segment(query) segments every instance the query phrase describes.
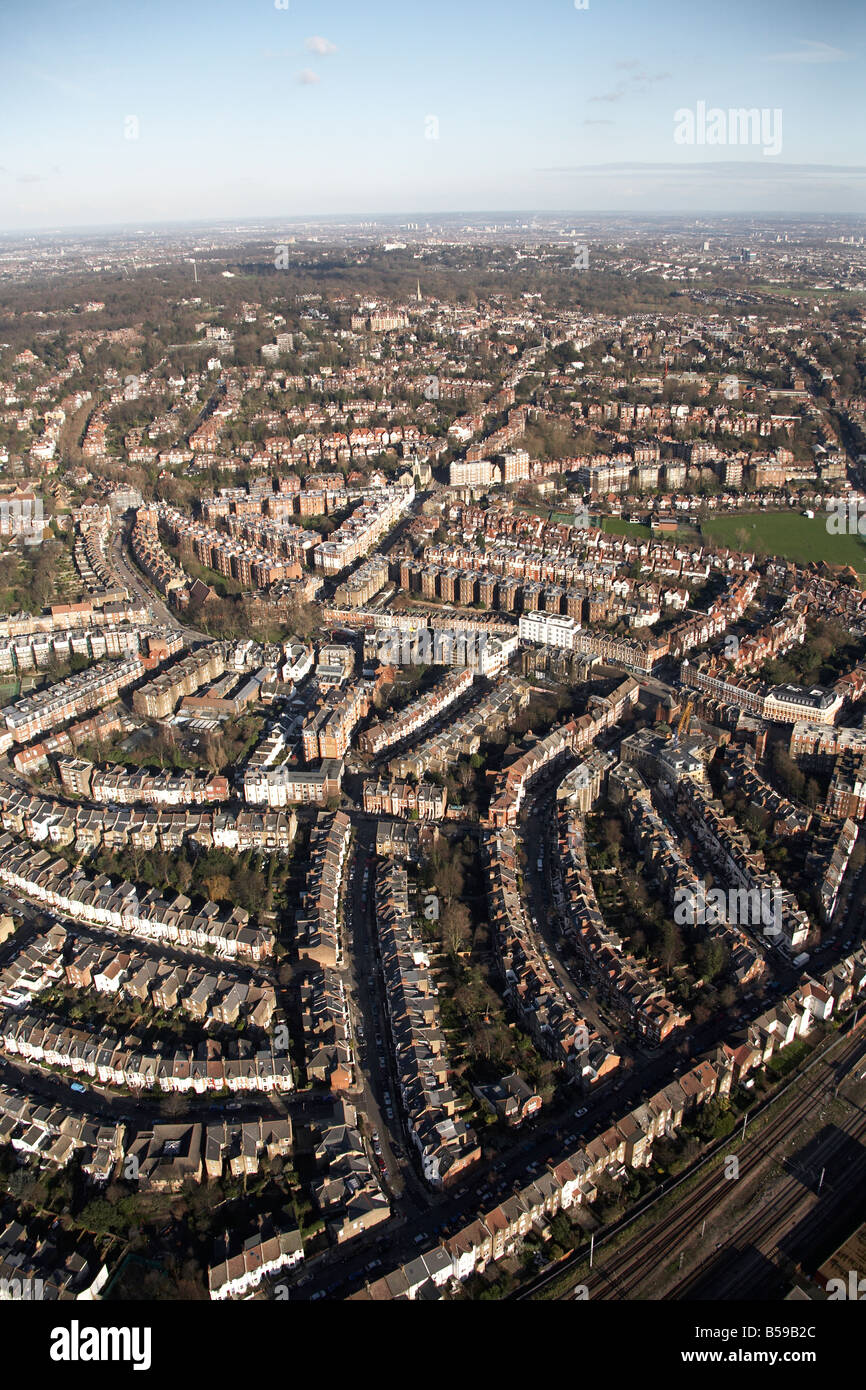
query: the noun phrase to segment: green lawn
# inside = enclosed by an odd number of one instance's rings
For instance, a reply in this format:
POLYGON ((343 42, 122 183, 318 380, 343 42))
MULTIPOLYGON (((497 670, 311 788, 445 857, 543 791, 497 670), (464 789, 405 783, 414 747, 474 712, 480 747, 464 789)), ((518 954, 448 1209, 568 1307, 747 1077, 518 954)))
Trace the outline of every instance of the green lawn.
POLYGON ((790 559, 803 564, 824 561, 829 564, 849 566, 866 576, 866 544, 861 536, 831 534, 827 529, 825 516, 819 513, 810 519, 794 511, 774 512, 753 512, 713 517, 702 523, 702 533, 706 539, 733 548, 790 559))
POLYGON ((607 534, 628 536, 634 538, 649 538, 652 534, 650 527, 636 522, 630 522, 618 517, 605 516, 601 522, 601 530, 607 534))

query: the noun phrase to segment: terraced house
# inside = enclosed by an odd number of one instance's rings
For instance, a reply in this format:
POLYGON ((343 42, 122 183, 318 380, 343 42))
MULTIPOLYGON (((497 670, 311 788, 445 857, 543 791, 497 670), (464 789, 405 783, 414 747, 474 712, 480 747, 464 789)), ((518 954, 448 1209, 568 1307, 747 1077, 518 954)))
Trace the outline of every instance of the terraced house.
POLYGON ((459 1098, 449 1083, 449 1061, 439 1021, 437 991, 431 971, 429 955, 409 912, 408 885, 405 868, 388 860, 377 871, 375 893, 376 927, 382 964, 386 1001, 402 1103, 412 1140, 418 1151, 424 1177, 434 1188, 448 1188, 482 1158, 475 1132, 460 1117, 459 1098))

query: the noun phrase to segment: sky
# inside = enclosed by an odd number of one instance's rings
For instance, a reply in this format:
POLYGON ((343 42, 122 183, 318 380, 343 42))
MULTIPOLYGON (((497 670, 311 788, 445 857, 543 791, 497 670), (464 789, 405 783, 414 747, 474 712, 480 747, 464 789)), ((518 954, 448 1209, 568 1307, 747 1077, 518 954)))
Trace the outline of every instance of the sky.
POLYGON ((866 213, 866 131, 861 98, 866 32, 865 0, 578 0, 502 0, 48 0, 0 3, 0 231, 198 221, 492 210, 670 212, 866 213), (736 107, 764 111, 764 133, 732 130, 727 113, 736 107))

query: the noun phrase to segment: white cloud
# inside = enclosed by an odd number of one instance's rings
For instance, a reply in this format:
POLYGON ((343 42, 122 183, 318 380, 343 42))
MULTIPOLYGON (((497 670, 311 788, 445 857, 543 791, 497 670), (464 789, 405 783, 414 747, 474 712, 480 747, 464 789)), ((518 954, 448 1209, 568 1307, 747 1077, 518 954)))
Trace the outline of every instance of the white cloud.
POLYGON ((628 95, 645 94, 657 83, 670 79, 671 74, 665 71, 654 73, 647 70, 635 60, 617 62, 616 67, 628 71, 629 76, 619 81, 614 89, 602 94, 588 98, 589 102, 618 102, 628 95))
POLYGON ((305 69, 296 74, 296 80, 299 85, 314 85, 320 82, 320 76, 310 69, 305 69))
POLYGON ((801 45, 800 49, 767 55, 767 61, 776 62, 809 63, 826 63, 846 60, 848 55, 842 50, 820 41, 798 40, 801 45))
POLYGON ((319 36, 312 36, 306 40, 305 46, 308 51, 315 53, 321 56, 329 56, 336 52, 336 45, 326 38, 319 36))
POLYGON ((626 161, 576 165, 540 166, 536 172, 547 174, 569 174, 581 177, 603 174, 613 179, 630 179, 663 175, 692 177, 703 173, 714 179, 734 178, 739 181, 766 183, 770 179, 778 183, 796 180, 803 183, 828 179, 866 181, 866 165, 850 165, 777 163, 769 165, 756 158, 745 158, 740 160, 686 160, 675 162, 626 161))

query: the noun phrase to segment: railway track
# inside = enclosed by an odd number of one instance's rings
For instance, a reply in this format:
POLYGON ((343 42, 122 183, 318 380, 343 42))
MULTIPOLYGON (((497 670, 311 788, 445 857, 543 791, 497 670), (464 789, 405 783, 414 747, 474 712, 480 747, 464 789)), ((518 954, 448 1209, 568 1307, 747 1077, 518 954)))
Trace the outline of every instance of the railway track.
MULTIPOLYGON (((670 1300, 686 1300, 699 1295, 699 1289, 711 1282, 713 1299, 747 1296, 750 1264, 754 1279, 755 1267, 762 1263, 761 1247, 769 1242, 768 1255, 778 1251, 792 1220, 804 1204, 812 1200, 813 1204, 798 1223, 798 1239, 808 1243, 826 1222, 826 1204, 795 1175, 791 1175, 782 1189, 762 1204, 752 1217, 744 1220, 720 1249, 697 1266, 665 1296, 670 1300), (721 1262, 727 1265, 726 1269, 719 1267, 721 1262)), ((866 1151, 856 1162, 848 1167, 845 1175, 846 1189, 855 1190, 866 1178, 866 1151)), ((852 1130, 843 1131, 846 1137, 859 1143, 866 1134, 866 1119, 862 1119, 852 1130)), ((827 1143, 822 1148, 824 1156, 829 1163, 837 1146, 827 1143)), ((834 1185, 824 1191, 832 1202, 834 1185)))
MULTIPOLYGON (((674 1255, 697 1226, 716 1212, 721 1194, 720 1187, 727 1182, 719 1168, 713 1168, 665 1220, 662 1228, 643 1233, 593 1269, 583 1281, 591 1299, 627 1299, 633 1296, 646 1277, 674 1255)), ((796 1133, 803 1121, 813 1113, 821 1098, 835 1090, 840 1079, 862 1052, 863 1042, 858 1026, 856 1035, 846 1034, 838 1038, 788 1085, 795 1086, 807 1075, 813 1076, 813 1083, 767 1123, 754 1142, 738 1153, 741 1179, 778 1151, 781 1144, 796 1133)), ((514 1294, 515 1299, 531 1298, 585 1261, 590 1249, 584 1245, 554 1269, 546 1272, 514 1294)), ((596 1241, 596 1248, 623 1228, 622 1223, 596 1241)))

